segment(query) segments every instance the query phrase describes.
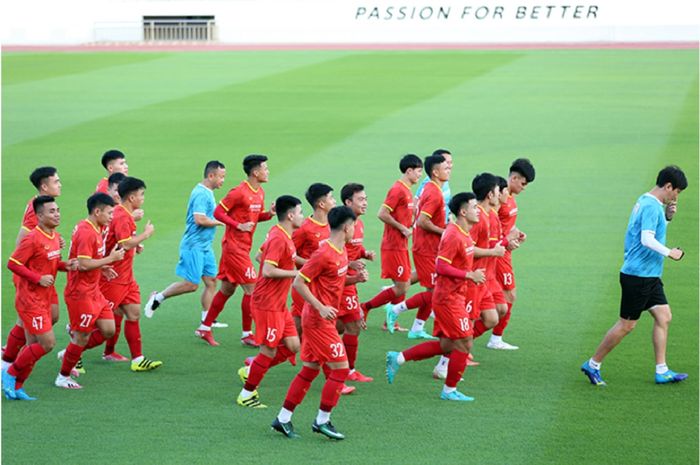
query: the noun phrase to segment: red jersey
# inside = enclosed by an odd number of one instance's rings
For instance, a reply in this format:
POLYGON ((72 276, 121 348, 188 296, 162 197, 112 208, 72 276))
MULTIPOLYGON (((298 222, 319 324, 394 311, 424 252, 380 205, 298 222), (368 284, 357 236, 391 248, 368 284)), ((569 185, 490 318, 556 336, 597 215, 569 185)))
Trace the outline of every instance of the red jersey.
POLYGON ((512 229, 515 225, 517 217, 518 210, 515 198, 510 194, 507 201, 505 204, 501 205, 498 211, 498 215, 503 233, 505 235, 509 234, 512 229))
MULTIPOLYGON (((339 309, 343 292, 348 266, 348 258, 346 249, 338 249, 329 241, 325 241, 305 264, 299 272, 303 279, 308 283, 312 294, 324 305, 339 309)), ((305 301, 302 318, 306 324, 324 320, 316 310, 311 307, 309 303, 305 301)))
MULTIPOLYGON (((105 251, 110 251, 114 248, 116 244, 121 244, 132 238, 136 232, 136 224, 132 214, 121 204, 114 208, 113 218, 107 231, 105 241, 105 251)), ((133 263, 136 247, 126 251, 123 259, 112 264, 112 266, 119 276, 112 280, 108 281, 102 277, 102 285, 117 284, 128 284, 134 281, 133 270, 133 263)))
MULTIPOLYGON (((249 252, 252 246, 253 237, 257 224, 264 209, 264 191, 261 186, 256 190, 252 188, 248 181, 244 180, 237 186, 231 189, 223 199, 219 203, 224 209, 229 217, 238 223, 254 222, 252 231, 241 231, 237 228, 226 225, 225 232, 222 242, 222 247, 235 247, 249 252)), ((272 217, 268 215, 262 220, 268 220, 272 217)))
MULTIPOLYGON (((413 225, 414 204, 410 187, 400 180, 397 180, 388 192, 383 204, 389 211, 391 216, 399 223, 409 228, 413 225)), ((381 250, 408 250, 408 238, 397 229, 387 224, 384 224, 384 231, 381 246, 381 250)))
MULTIPOLYGON (((446 223, 444 198, 441 188, 436 182, 431 180, 425 186, 418 200, 418 215, 425 215, 430 218, 431 222, 439 227, 443 227, 446 223)), ((432 233, 425 230, 416 225, 414 233, 413 248, 413 252, 423 255, 436 256, 441 237, 441 235, 432 233)))
MULTIPOLYGON (((349 262, 358 260, 366 256, 366 250, 363 245, 364 237, 364 225, 360 218, 358 217, 355 223, 354 236, 350 243, 346 244, 346 248, 349 262)), ((344 295, 355 295, 357 292, 356 285, 345 286, 344 295)), ((349 268, 347 274, 350 276, 356 275, 357 271, 349 268)))
MULTIPOLYGON (((86 219, 77 224, 72 234, 69 255, 69 259, 78 258, 101 259, 105 257, 105 246, 103 236, 105 228, 100 228, 86 219)), ((83 300, 92 298, 96 293, 99 293, 99 283, 101 275, 100 267, 89 271, 69 271, 67 283, 64 293, 65 296, 83 300)))
MULTIPOLYGON (((55 231, 51 236, 37 226, 25 236, 11 256, 10 260, 20 265, 24 265, 30 270, 40 275, 51 275, 55 277, 61 260, 60 235, 55 231)), ((51 299, 54 294, 53 286, 44 287, 17 276, 17 298, 26 302, 35 302, 42 306, 51 306, 51 299)))
POLYGON ((503 235, 501 223, 498 214, 496 210, 490 208, 489 213, 489 228, 490 226, 489 235, 489 247, 492 248, 503 239, 503 235))
POLYGON ((35 213, 33 206, 33 202, 36 196, 30 199, 27 204, 24 214, 21 227, 28 231, 33 230, 38 224, 38 220, 35 213))
POLYGON ((95 190, 96 194, 97 192, 104 193, 108 193, 109 182, 107 177, 103 177, 98 183, 96 186, 95 190))
POLYGON ((282 270, 295 270, 296 250, 291 236, 278 224, 271 228, 265 241, 260 248, 261 256, 260 278, 257 282, 252 296, 253 306, 257 309, 265 311, 278 312, 286 311, 287 298, 294 278, 264 278, 262 272, 262 267, 266 262, 282 270))
MULTIPOLYGON (((491 229, 492 215, 497 216, 496 212, 490 208, 488 212, 480 205, 477 205, 480 211, 479 222, 472 226, 470 233, 476 247, 487 249, 491 248, 496 244, 492 240, 491 229)), ((485 268, 486 279, 493 279, 495 275, 496 257, 480 257, 474 259, 474 269, 485 268)))
POLYGON ((311 217, 307 217, 304 221, 299 229, 295 230, 292 237, 298 256, 308 260, 313 253, 319 248, 321 244, 329 238, 330 234, 330 228, 328 223, 320 223, 311 217))
MULTIPOLYGON (((472 271, 474 259, 474 244, 469 233, 455 223, 448 224, 440 242, 438 252, 438 260, 442 260, 456 268, 465 272, 472 271)), ((461 305, 463 309, 466 304, 467 284, 467 280, 449 277, 438 274, 435 287, 433 293, 433 299, 443 303, 449 307, 456 307, 461 305)))

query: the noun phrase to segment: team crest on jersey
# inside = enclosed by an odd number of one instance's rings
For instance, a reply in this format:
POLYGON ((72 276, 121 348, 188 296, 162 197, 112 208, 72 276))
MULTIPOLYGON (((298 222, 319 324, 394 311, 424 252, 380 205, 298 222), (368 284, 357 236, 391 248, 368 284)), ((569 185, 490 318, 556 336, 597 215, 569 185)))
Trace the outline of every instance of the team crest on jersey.
MULTIPOLYGON (((346 273, 348 268, 347 265, 343 267, 338 269, 338 276, 340 276, 346 273)), ((336 265, 339 265, 340 263, 341 262, 336 262, 336 265)))

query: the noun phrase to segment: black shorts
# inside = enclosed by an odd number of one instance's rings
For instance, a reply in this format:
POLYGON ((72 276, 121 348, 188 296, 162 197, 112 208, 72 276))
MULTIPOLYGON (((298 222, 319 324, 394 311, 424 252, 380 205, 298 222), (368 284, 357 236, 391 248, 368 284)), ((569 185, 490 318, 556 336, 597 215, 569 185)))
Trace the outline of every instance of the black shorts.
POLYGON ((667 305, 667 300, 663 288, 663 284, 660 278, 656 277, 651 278, 639 277, 620 273, 620 283, 622 292, 620 310, 620 318, 628 320, 638 320, 642 312, 648 310, 657 305, 667 305))

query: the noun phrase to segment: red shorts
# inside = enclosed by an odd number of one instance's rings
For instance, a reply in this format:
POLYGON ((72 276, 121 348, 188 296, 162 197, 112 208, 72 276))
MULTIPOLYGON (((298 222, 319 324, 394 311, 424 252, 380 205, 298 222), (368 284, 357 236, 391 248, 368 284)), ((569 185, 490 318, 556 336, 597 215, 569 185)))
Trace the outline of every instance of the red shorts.
POLYGON ((45 303, 36 305, 24 299, 16 299, 15 303, 18 315, 22 322, 25 330, 34 335, 46 333, 52 329, 52 320, 51 303, 45 303))
POLYGON ((495 304, 498 305, 506 305, 507 301, 503 292, 501 285, 497 279, 487 280, 487 285, 491 293, 495 304))
POLYGON ((99 287, 103 295, 111 305, 114 310, 123 305, 136 304, 141 304, 140 293, 140 289, 135 280, 127 284, 121 284, 105 282, 99 287))
POLYGON ((411 265, 408 250, 381 250, 381 279, 391 279, 395 281, 404 282, 410 281, 411 269, 411 265))
POLYGON ((114 315, 111 304, 100 292, 91 298, 81 296, 78 300, 65 295, 65 300, 68 310, 71 330, 82 332, 91 332, 94 328, 97 320, 104 319, 114 320, 114 315))
POLYGON ((355 286, 346 286, 346 290, 341 299, 341 302, 337 317, 340 320, 344 323, 347 323, 355 321, 359 321, 362 317, 358 295, 355 286))
POLYGON ((414 253, 413 256, 414 263, 417 273, 420 285, 427 289, 431 289, 435 287, 437 277, 436 268, 436 257, 432 255, 423 255, 414 253))
POLYGON ((467 298, 467 308, 471 305, 471 309, 470 318, 473 320, 479 319, 482 311, 486 310, 495 309, 495 303, 493 297, 486 284, 479 285, 470 285, 468 289, 467 298))
POLYGON ((249 252, 235 247, 227 247, 222 252, 217 279, 224 280, 234 284, 251 284, 257 282, 257 273, 251 260, 249 252))
POLYGON ((291 315, 285 308, 283 311, 269 311, 253 309, 252 313, 255 324, 255 340, 257 344, 266 346, 270 348, 275 348, 281 343, 283 339, 290 337, 298 337, 296 327, 291 315))
POLYGON ((302 324, 302 328, 303 334, 301 348, 301 361, 308 362, 325 363, 330 362, 334 363, 343 362, 348 360, 344 345, 339 335, 335 325, 335 321, 323 320, 321 324, 316 323, 309 325, 302 324))
POLYGON ((49 302, 53 305, 58 305, 59 303, 58 296, 55 287, 52 287, 51 290, 51 302, 49 302))
POLYGON ((512 265, 511 256, 509 252, 505 256, 497 258, 496 267, 496 275, 499 282, 503 290, 511 290, 516 288, 515 280, 512 265))
POLYGON ((291 293, 292 301, 292 308, 291 313, 293 317, 297 317, 301 318, 302 313, 305 301, 301 295, 292 287, 291 293))
POLYGON ((433 308, 435 315, 433 334, 434 336, 454 340, 462 339, 473 336, 473 327, 470 321, 470 315, 467 309, 466 302, 460 300, 459 305, 453 306, 447 306, 437 302, 434 303, 433 308))

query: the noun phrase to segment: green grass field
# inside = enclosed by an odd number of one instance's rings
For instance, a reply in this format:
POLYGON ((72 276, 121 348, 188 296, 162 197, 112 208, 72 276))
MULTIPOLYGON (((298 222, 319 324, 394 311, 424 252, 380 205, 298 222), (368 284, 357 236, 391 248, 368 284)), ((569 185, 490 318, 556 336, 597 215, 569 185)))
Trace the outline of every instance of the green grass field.
MULTIPOLYGON (((441 146, 455 154, 451 183, 453 193, 469 189, 473 175, 486 170, 503 175, 514 157, 529 156, 537 170, 537 179, 519 198, 519 225, 529 240, 514 256, 519 298, 505 339, 522 347, 509 353, 486 350, 487 337, 476 341, 474 353, 482 365, 468 371, 461 390, 477 398, 471 405, 455 405, 439 401, 440 383, 431 379, 432 361, 405 366, 391 387, 384 380, 384 352, 409 347, 407 338, 380 331, 381 311, 374 311, 361 341, 357 368, 376 379, 340 401, 332 419, 348 440, 334 444, 309 432, 323 385, 319 379, 293 418, 302 440, 291 443, 269 429, 296 369, 286 364, 268 372, 260 391, 268 411, 246 411, 233 404, 241 386, 235 372, 252 350, 240 347, 240 292, 230 300, 221 318, 232 326, 215 334, 222 346, 212 349, 193 336, 200 315, 198 293, 167 301, 155 319, 142 322, 145 355, 165 361, 160 370, 139 375, 101 360, 99 349, 86 353, 82 392, 68 392, 52 387, 59 366, 54 353, 67 344, 65 305, 57 328, 58 348, 39 362, 26 387, 37 403, 2 401, 2 459, 9 464, 65 463, 78 464, 344 463, 603 464, 698 464, 698 50, 486 51, 401 52, 323 51, 182 53, 2 54, 2 261, 10 256, 26 201, 34 193, 27 176, 37 165, 57 165, 63 182, 61 234, 68 237, 75 223, 85 216, 84 202, 103 173, 98 157, 113 146, 126 152, 131 174, 147 181, 146 215, 157 228, 135 265, 143 296, 172 282, 188 196, 207 160, 219 159, 228 166, 227 180, 217 199, 242 179, 241 159, 252 152, 270 156, 271 178, 266 188, 268 202, 285 192, 301 196, 310 182, 327 182, 339 190, 346 181, 365 183, 370 202, 366 223, 366 245, 378 251, 382 228, 375 215, 389 186, 398 177, 398 158, 408 152, 424 155, 441 146), (604 363, 605 390, 590 386, 578 369, 617 317, 619 299, 618 275, 628 215, 637 197, 652 187, 657 171, 669 162, 682 166, 690 182, 669 231, 669 244, 683 246, 687 256, 680 263, 667 263, 663 281, 674 312, 668 351, 670 367, 691 373, 687 382, 670 386, 655 386, 650 317, 645 314, 636 330, 604 363)), ((16 320, 10 272, 2 267, 2 339, 16 320)), ((364 300, 380 289, 379 263, 370 264, 371 282, 358 287, 364 300)), ((261 225, 255 243, 262 239, 270 223, 261 225)), ((129 354, 123 337, 117 350, 129 354)), ((405 326, 412 322, 412 314, 401 317, 405 326)), ((65 276, 57 282, 61 296, 65 276)))

